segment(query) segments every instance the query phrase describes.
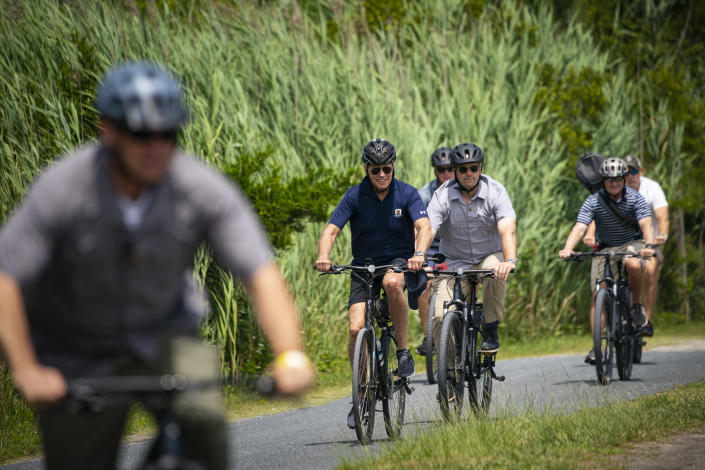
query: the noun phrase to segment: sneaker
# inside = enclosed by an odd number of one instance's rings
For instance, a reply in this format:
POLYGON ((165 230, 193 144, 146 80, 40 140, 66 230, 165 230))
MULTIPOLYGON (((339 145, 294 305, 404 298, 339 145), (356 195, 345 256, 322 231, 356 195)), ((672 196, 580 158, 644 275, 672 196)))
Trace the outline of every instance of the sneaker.
POLYGON ((422 356, 426 356, 427 351, 426 346, 426 341, 424 341, 416 348, 415 352, 420 355, 422 356))
POLYGON ((484 333, 484 338, 482 343, 480 347, 480 351, 484 353, 488 353, 495 352, 499 349, 498 330, 498 326, 499 322, 493 322, 485 324, 484 333))
POLYGON ((396 354, 398 361, 398 373, 400 377, 405 378, 412 377, 415 373, 415 364, 410 352, 408 349, 401 349, 397 350, 396 354))
POLYGON ((351 429, 355 429, 354 406, 349 412, 347 416, 347 426, 351 429))
POLYGON ((650 320, 648 320, 646 325, 641 330, 641 335, 644 336, 652 337, 654 332, 653 331, 653 326, 650 320))
POLYGON ((592 365, 594 365, 596 361, 595 353, 594 348, 589 351, 584 360, 585 363, 592 365))
POLYGON ((637 303, 632 306, 632 322, 633 326, 637 328, 641 328, 647 326, 647 320, 645 314, 644 308, 641 304, 637 303))

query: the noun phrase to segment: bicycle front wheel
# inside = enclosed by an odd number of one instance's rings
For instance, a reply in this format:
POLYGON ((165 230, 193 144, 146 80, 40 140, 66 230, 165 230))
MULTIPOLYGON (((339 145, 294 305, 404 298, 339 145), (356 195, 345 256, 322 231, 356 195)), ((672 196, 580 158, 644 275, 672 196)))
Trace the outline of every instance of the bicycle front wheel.
POLYGON ((465 369, 462 344, 464 336, 459 312, 450 311, 445 314, 441 330, 438 354, 438 389, 440 406, 443 418, 448 421, 453 417, 459 417, 462 411, 465 376, 465 369))
POLYGON ((356 341, 353 362, 352 400, 356 434, 359 441, 363 445, 368 444, 371 440, 374 426, 376 397, 375 374, 375 348, 373 332, 366 327, 359 331, 356 341))
POLYGON ((426 363, 427 380, 429 384, 435 384, 437 381, 436 358, 435 352, 436 346, 434 345, 433 334, 433 320, 436 295, 434 292, 430 296, 427 320, 426 323, 426 334, 424 340, 424 344, 426 351, 425 359, 426 363))
POLYGON ((612 309, 611 297, 606 289, 600 289, 596 296, 595 303, 593 336, 595 356, 595 364, 598 384, 607 385, 611 379, 613 363, 614 337, 614 317, 612 309))
POLYGON ((384 335, 382 339, 382 349, 384 356, 383 362, 384 366, 381 372, 384 376, 382 382, 384 383, 383 412, 387 435, 392 439, 397 439, 400 435, 404 420, 406 394, 404 386, 404 380, 398 374, 397 346, 395 336, 393 335, 384 335))
POLYGON ((492 381, 491 371, 489 362, 492 360, 489 356, 482 355, 481 362, 482 366, 486 368, 481 374, 479 382, 481 389, 481 411, 488 414, 491 400, 493 382, 492 381))
POLYGON ((633 363, 637 363, 637 364, 641 363, 642 357, 642 353, 643 347, 645 343, 641 336, 637 336, 634 340, 633 359, 633 363))

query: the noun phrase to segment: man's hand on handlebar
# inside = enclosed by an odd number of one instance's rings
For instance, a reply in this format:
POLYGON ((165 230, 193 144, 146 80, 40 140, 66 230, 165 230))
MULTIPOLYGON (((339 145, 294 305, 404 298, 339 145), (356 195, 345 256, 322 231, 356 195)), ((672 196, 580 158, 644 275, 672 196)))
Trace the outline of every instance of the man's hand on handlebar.
POLYGON ((407 263, 408 269, 413 271, 417 271, 423 268, 423 265, 425 260, 424 256, 420 255, 416 255, 408 259, 407 263))
POLYGON ((654 249, 650 248, 642 248, 639 252, 639 256, 644 259, 648 259, 652 257, 655 253, 654 249))
POLYGON ((559 251, 559 257, 562 259, 569 259, 574 252, 575 251, 567 249, 563 249, 559 251))
POLYGON ((55 403, 64 398, 67 392, 67 385, 65 379, 58 369, 51 367, 46 367, 38 364, 35 366, 26 368, 13 374, 14 380, 18 388, 28 403, 34 407, 38 407, 55 403))
POLYGON ((510 262, 502 262, 493 268, 495 272, 495 276, 494 276, 496 280, 505 281, 508 279, 511 270, 515 268, 515 264, 510 262))
POLYGON ((315 261, 315 267, 318 271, 323 272, 329 272, 331 268, 332 264, 331 260, 326 258, 321 258, 315 261))

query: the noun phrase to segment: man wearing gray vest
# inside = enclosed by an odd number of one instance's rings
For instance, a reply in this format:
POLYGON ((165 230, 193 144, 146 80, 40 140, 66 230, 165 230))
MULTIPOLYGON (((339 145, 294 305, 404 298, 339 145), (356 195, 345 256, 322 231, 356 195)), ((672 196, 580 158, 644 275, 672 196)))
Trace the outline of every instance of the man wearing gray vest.
MULTIPOLYGON (((188 119, 178 82, 167 71, 150 63, 127 63, 108 72, 99 88, 95 104, 101 115, 100 143, 90 143, 56 162, 38 177, 22 203, 0 231, 0 345, 18 388, 29 403, 40 407, 39 419, 48 469, 113 468, 128 407, 119 403, 102 411, 72 414, 56 404, 67 394, 67 381, 77 377, 179 373, 198 380, 218 377, 217 354, 198 340, 198 328, 206 307, 193 278, 194 253, 203 241, 211 246, 217 259, 244 281, 277 358, 272 373, 281 393, 297 393, 312 385, 315 373, 301 349, 298 317, 283 277, 273 263, 266 235, 244 195, 228 179, 177 148, 177 133, 188 119)), ((203 390, 180 395, 174 400, 173 411, 180 423, 185 457, 215 470, 227 467, 227 436, 219 390, 203 390)))
MULTIPOLYGON (((434 234, 440 234, 440 252, 445 254, 449 268, 490 269, 495 270, 495 277, 482 279, 485 326, 480 349, 485 352, 496 352, 499 348, 498 327, 505 311, 504 303, 507 277, 516 264, 516 216, 506 190, 501 183, 482 173, 484 158, 481 148, 471 143, 455 146, 451 155, 454 178, 446 182, 436 190, 428 207, 428 214, 434 234)), ((443 303, 452 299, 452 285, 448 278, 433 280, 433 290, 436 295, 433 327, 435 344, 439 344, 440 327, 443 317, 443 303)), ((469 281, 464 280, 462 284, 463 295, 469 295, 469 281)))

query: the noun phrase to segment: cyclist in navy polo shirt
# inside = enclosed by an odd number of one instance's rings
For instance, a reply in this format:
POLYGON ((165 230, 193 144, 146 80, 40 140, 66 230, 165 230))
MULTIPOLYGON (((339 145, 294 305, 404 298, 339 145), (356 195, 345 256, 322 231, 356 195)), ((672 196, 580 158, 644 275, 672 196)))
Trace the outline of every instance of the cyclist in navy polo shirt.
MULTIPOLYGON (((386 264, 407 263, 410 270, 419 271, 424 261, 424 248, 430 244, 432 235, 426 208, 415 188, 394 178, 395 147, 388 141, 377 139, 368 143, 361 152, 366 175, 362 182, 350 188, 334 211, 319 241, 319 252, 315 267, 322 272, 329 272, 331 265, 330 254, 333 244, 344 226, 349 220, 351 230, 353 259, 352 264, 363 265, 366 259, 371 258, 375 264, 386 264)), ((408 349, 407 333, 408 321, 408 307, 417 308, 418 297, 425 287, 425 275, 422 270, 417 275, 388 272, 380 281, 389 302, 390 316, 397 332, 398 346, 397 353, 400 377, 411 377, 414 373, 414 361, 408 349), (409 295, 408 304, 403 289, 408 286, 409 295)), ((357 334, 364 325, 365 303, 365 285, 352 276, 349 300, 349 336, 348 353, 351 364, 357 334)), ((348 426, 354 429, 354 419, 351 409, 347 419, 348 426)))
MULTIPOLYGON (((577 221, 566 240, 564 248, 559 251, 559 258, 566 259, 573 253, 573 249, 584 235, 590 223, 594 220, 601 250, 628 251, 638 253, 644 258, 652 257, 654 253, 654 233, 652 225, 650 208, 642 195, 625 185, 625 176, 628 170, 627 165, 621 158, 606 158, 599 171, 604 183, 600 191, 589 196, 584 202, 578 214, 577 221), (634 222, 619 222, 604 205, 612 200, 625 218, 631 218, 634 222)), ((643 266, 640 260, 628 257, 625 262, 628 275, 628 282, 633 298, 633 306, 632 321, 635 327, 646 327, 647 320, 641 303, 647 282, 654 268, 654 259, 648 259, 643 266)), ((593 289, 593 302, 590 313, 591 333, 594 328, 594 300, 596 283, 604 269, 604 258, 593 259, 591 271, 591 285, 593 289)), ((595 350, 590 350, 585 359, 586 363, 595 364, 595 350)), ((611 263, 612 271, 616 272, 617 258, 612 258, 611 263)))

